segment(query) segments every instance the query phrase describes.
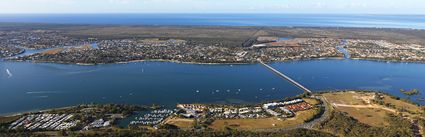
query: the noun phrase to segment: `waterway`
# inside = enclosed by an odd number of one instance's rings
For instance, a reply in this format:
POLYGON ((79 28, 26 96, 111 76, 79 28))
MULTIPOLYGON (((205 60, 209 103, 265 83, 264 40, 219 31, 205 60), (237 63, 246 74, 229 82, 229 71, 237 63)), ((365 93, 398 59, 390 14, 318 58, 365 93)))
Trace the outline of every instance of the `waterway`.
MULTIPOLYGON (((106 103, 151 104, 159 104, 173 107, 177 103, 258 103, 263 101, 279 99, 296 95, 303 92, 282 79, 259 64, 239 65, 208 65, 182 64, 166 62, 139 62, 124 64, 114 64, 87 66, 47 63, 19 62, 8 62, 2 61, 0 65, 0 114, 4 114, 74 105, 84 103, 106 103), (6 70, 10 71, 11 77, 6 70)), ((272 63, 271 66, 284 73, 315 92, 331 90, 353 89, 382 91, 405 98, 399 90, 416 88, 425 92, 425 64, 415 63, 380 62, 376 61, 327 59, 323 60, 297 61, 272 63)), ((423 92, 421 95, 411 98, 422 105, 425 102, 416 100, 417 97, 424 97, 423 92)))
POLYGON ((336 46, 336 47, 340 52, 344 54, 344 58, 346 59, 350 59, 351 56, 348 50, 343 47, 347 44, 347 40, 343 40, 340 45, 336 46))

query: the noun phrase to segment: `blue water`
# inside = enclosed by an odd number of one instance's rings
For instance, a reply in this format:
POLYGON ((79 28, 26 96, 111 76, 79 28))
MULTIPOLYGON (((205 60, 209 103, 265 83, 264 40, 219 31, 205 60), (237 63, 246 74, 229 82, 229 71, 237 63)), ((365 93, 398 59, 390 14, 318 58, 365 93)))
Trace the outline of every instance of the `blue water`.
MULTIPOLYGON (((14 62, 0 62, 0 114, 66 106, 84 103, 125 103, 150 105, 154 103, 173 107, 177 103, 258 103, 263 101, 279 99, 296 95, 302 92, 259 64, 241 65, 204 65, 182 64, 163 62, 143 62, 124 64, 114 64, 91 66, 70 65, 46 63, 14 62), (13 76, 9 78, 5 69, 9 69, 13 76)), ((352 89, 379 90, 402 97, 406 97, 398 91, 402 89, 411 89, 415 88, 425 92, 425 64, 407 63, 392 63, 356 60, 313 60, 311 61, 300 61, 273 63, 271 65, 316 92, 329 90, 352 89)), ((412 100, 425 105, 425 102, 416 100, 419 97, 424 97, 423 92, 412 100)))
POLYGON ((307 27, 311 26, 316 27, 356 27, 391 28, 406 28, 425 29, 425 15, 380 15, 346 14, 0 14, 0 22, 15 22, 48 23, 73 24, 114 24, 137 25, 200 25, 223 26, 298 26, 307 27))
POLYGON ((154 104, 158 104, 170 106, 174 106, 178 103, 254 103, 269 100, 279 99, 296 95, 302 92, 295 87, 275 76, 260 65, 196 65, 155 62, 147 62, 124 64, 115 64, 92 66, 86 66, 40 63, 18 62, 0 62, 0 114, 4 113, 56 107, 95 102, 100 103, 120 103, 143 104, 149 105, 154 104), (9 69, 13 76, 9 78, 6 69, 9 69))
POLYGON ((91 43, 91 47, 94 49, 98 49, 99 48, 96 42, 92 44, 91 43))
POLYGON ((346 59, 350 59, 351 56, 348 50, 343 47, 347 44, 347 40, 343 40, 341 44, 337 46, 336 45, 337 50, 341 51, 340 52, 344 54, 344 58, 346 59))

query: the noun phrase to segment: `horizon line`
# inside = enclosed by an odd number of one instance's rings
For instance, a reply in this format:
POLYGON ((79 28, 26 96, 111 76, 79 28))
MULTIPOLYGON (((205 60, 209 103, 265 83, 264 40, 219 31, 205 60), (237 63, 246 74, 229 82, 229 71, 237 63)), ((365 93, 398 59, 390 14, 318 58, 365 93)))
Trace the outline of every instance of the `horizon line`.
POLYGON ((180 12, 173 12, 175 13, 167 12, 123 12, 97 13, 93 12, 79 13, 66 12, 62 13, 49 13, 45 12, 47 13, 0 13, 0 15, 72 15, 85 14, 89 15, 100 14, 98 15, 105 14, 103 15, 112 14, 200 14, 198 15, 205 14, 256 14, 260 15, 273 14, 286 14, 291 15, 289 14, 298 15, 347 15, 425 15, 425 13, 280 13, 276 12, 270 13, 251 13, 231 12, 210 12, 200 13, 180 12))

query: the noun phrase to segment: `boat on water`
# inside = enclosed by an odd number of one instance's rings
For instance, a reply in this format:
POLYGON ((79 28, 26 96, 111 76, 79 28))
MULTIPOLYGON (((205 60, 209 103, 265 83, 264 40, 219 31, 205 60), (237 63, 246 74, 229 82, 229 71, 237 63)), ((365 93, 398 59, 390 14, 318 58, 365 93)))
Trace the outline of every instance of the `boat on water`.
POLYGON ((12 77, 13 76, 9 69, 6 69, 6 73, 8 74, 8 78, 12 77))

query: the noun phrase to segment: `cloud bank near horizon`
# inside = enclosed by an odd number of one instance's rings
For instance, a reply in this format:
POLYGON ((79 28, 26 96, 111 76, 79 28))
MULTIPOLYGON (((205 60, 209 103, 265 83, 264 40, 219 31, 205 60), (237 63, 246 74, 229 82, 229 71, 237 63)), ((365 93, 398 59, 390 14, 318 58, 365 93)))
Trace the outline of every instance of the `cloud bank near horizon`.
POLYGON ((230 0, 144 0, 17 0, 9 1, 9 0, 0 1, 0 13, 359 13, 382 14, 425 14, 425 1, 421 0, 340 0, 230 0))

